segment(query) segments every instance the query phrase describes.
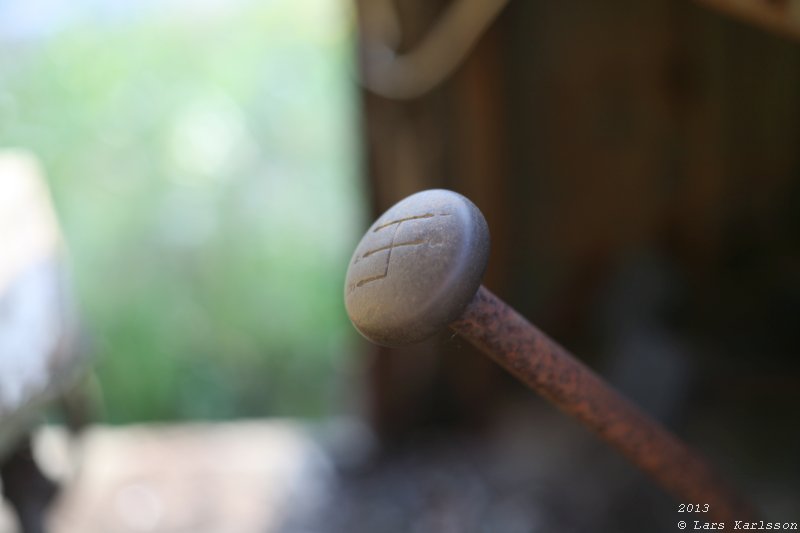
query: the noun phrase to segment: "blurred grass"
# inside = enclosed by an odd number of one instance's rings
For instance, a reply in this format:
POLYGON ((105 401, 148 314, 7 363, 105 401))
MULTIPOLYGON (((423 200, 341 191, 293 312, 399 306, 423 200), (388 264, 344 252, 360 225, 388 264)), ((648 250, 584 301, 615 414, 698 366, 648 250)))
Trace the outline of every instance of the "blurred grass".
POLYGON ((7 40, 0 51, 0 144, 31 149, 43 160, 70 248, 80 304, 96 356, 109 422, 186 418, 219 418, 272 415, 321 416, 331 411, 336 381, 353 335, 341 304, 343 274, 363 216, 356 177, 355 104, 349 77, 352 45, 346 1, 340 0, 254 1, 223 3, 159 3, 117 16, 99 16, 89 8, 60 28, 34 38, 7 40))

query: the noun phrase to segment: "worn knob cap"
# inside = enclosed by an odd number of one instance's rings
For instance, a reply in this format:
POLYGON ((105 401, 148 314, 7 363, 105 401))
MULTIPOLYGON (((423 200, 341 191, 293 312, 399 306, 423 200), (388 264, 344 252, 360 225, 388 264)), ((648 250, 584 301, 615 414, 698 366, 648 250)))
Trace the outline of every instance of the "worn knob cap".
POLYGON ((482 213, 470 200, 452 191, 437 189, 413 194, 393 206, 370 227, 356 248, 347 271, 345 287, 345 304, 349 317, 360 333, 373 342, 389 346, 400 346, 424 340, 442 329, 459 316, 479 288, 487 264, 490 244, 488 228, 482 213))

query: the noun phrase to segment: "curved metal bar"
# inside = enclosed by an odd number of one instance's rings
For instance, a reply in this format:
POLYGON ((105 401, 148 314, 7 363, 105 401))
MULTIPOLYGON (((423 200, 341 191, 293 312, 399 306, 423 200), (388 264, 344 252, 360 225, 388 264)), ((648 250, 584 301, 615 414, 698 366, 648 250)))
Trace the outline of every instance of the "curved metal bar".
POLYGON ((509 1, 505 0, 454 0, 417 47, 405 54, 398 54, 395 48, 399 39, 399 25, 391 1, 359 0, 357 4, 362 28, 361 83, 366 89, 386 98, 402 100, 418 98, 436 88, 456 70, 509 1))

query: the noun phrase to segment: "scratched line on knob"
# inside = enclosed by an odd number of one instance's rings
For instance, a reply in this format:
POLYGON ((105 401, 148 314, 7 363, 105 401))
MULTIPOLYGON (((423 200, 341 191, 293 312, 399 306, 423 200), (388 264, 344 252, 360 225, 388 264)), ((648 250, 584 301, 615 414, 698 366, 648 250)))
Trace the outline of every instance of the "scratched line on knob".
POLYGON ((378 252, 387 251, 386 259, 383 273, 361 279, 353 287, 353 289, 362 287, 368 284, 388 277, 392 253, 395 248, 411 246, 418 246, 429 242, 424 239, 417 239, 412 241, 397 243, 395 241, 401 225, 405 222, 428 219, 438 216, 450 216, 450 213, 442 213, 438 214, 428 213, 420 215, 416 215, 402 218, 378 225, 373 229, 373 233, 394 226, 394 231, 391 239, 390 244, 371 249, 365 252, 356 258, 355 262, 368 257, 378 252))

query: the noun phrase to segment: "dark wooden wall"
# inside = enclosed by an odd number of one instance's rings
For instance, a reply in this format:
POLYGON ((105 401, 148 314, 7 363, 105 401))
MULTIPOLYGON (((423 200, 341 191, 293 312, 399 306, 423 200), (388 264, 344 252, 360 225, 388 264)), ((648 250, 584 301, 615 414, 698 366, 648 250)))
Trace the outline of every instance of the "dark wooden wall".
MULTIPOLYGON (((752 404, 754 399, 727 385, 757 382, 766 395, 755 399, 768 405, 777 398, 786 409, 800 407, 796 325, 800 305, 800 45, 684 1, 580 0, 568 3, 512 1, 455 74, 442 85, 420 98, 400 102, 363 92, 367 181, 376 215, 406 195, 425 188, 448 187, 469 196, 484 212, 491 228, 493 249, 485 284, 596 367, 613 366, 614 332, 624 331, 626 318, 648 314, 695 347, 690 365, 696 389, 723 391, 715 399, 752 404), (666 280, 667 295, 647 297, 649 288, 627 283, 641 274, 666 280)), ((377 349, 369 356, 372 417, 376 427, 390 441, 431 425, 452 424, 481 425, 506 395, 520 392, 503 374, 457 339, 446 336, 406 350, 377 349)), ((398 0, 406 51, 416 45, 448 3, 425 0, 398 0)))

